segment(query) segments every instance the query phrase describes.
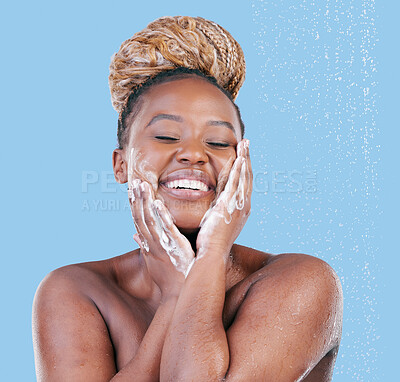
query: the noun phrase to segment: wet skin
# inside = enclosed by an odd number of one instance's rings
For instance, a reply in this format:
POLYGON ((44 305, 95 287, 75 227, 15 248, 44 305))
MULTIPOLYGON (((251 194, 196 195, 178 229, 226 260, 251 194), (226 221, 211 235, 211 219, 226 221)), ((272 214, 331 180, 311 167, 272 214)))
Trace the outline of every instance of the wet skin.
POLYGON ((142 248, 108 260, 67 266, 50 273, 41 284, 35 297, 33 319, 34 341, 38 380, 43 381, 159 381, 330 381, 341 334, 342 300, 340 284, 333 270, 321 260, 302 254, 272 255, 234 244, 249 214, 252 183, 249 149, 241 139, 239 122, 234 108, 229 99, 216 87, 195 76, 155 86, 144 95, 139 113, 131 127, 128 145, 122 150, 116 150, 113 155, 115 177, 119 183, 128 182, 134 222, 139 234, 134 237, 142 248), (174 241, 180 252, 177 256, 192 264, 187 277, 171 261, 166 249, 160 244, 164 237, 174 241), (203 191, 172 188, 172 182, 183 178, 200 181, 208 186, 203 191), (225 201, 240 198, 234 190, 243 185, 243 205, 227 214, 225 201), (163 200, 158 208, 154 208, 154 199, 163 200), (200 222, 207 211, 207 218, 200 228, 200 222))

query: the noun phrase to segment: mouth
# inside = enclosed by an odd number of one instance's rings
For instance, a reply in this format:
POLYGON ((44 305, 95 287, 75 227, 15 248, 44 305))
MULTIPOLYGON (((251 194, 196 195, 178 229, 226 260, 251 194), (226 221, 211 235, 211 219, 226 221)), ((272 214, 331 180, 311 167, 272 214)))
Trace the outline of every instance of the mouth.
POLYGON ((166 178, 161 180, 160 183, 161 188, 168 194, 173 197, 180 199, 195 200, 205 197, 215 192, 215 184, 205 172, 194 169, 186 169, 182 170, 178 170, 169 174, 166 178))

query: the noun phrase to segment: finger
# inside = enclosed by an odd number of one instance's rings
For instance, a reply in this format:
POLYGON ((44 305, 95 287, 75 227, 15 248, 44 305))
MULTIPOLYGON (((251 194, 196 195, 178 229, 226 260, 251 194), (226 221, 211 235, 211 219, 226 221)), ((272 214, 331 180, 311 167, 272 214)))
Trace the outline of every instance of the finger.
POLYGON ((143 243, 143 242, 140 237, 138 233, 137 233, 133 235, 133 238, 135 242, 139 245, 140 249, 144 250, 143 243))
POLYGON ((139 228, 135 222, 134 221, 137 233, 133 235, 134 240, 138 243, 139 246, 142 251, 149 252, 149 248, 148 244, 146 240, 141 233, 139 228))
POLYGON ((188 256, 194 257, 194 253, 190 244, 186 237, 182 235, 175 225, 171 216, 168 210, 164 204, 159 200, 154 200, 154 207, 156 208, 158 216, 159 216, 166 234, 170 240, 174 241, 179 248, 188 256))
POLYGON ((233 165, 226 185, 224 191, 228 196, 229 197, 234 193, 237 188, 240 176, 242 164, 244 160, 245 159, 241 156, 237 157, 233 165))
POLYGON ((232 157, 231 156, 220 172, 217 181, 216 196, 217 198, 224 189, 228 180, 230 172, 231 172, 233 164, 236 158, 232 157))
MULTIPOLYGON (((171 233, 172 226, 176 229, 175 236, 177 231, 181 235, 175 226, 169 213, 165 207, 161 215, 157 209, 157 204, 154 198, 150 185, 145 182, 142 182, 141 189, 143 197, 144 215, 145 223, 151 236, 149 239, 150 246, 152 246, 154 250, 153 255, 157 254, 162 247, 170 257, 178 256, 177 261, 173 264, 182 264, 182 259, 185 263, 187 257, 182 249, 177 242, 177 237, 173 237, 171 233)), ((163 204, 160 200, 157 202, 163 204)))
POLYGON ((249 143, 250 143, 248 139, 244 139, 244 147, 243 152, 246 162, 246 183, 248 186, 248 193, 252 194, 251 193, 252 191, 252 187, 253 177, 252 168, 249 150, 249 143))
POLYGON ((238 143, 237 148, 237 157, 241 156, 245 157, 245 151, 247 144, 248 140, 247 139, 243 139, 238 143))
POLYGON ((216 202, 215 208, 217 212, 222 213, 224 216, 226 211, 228 214, 227 220, 230 220, 229 216, 231 215, 236 207, 237 203, 236 199, 237 197, 237 190, 239 183, 242 165, 244 158, 241 156, 236 159, 231 171, 229 178, 224 190, 216 202))
POLYGON ((138 187, 140 183, 140 179, 132 179, 129 181, 128 194, 131 210, 131 212, 133 220, 137 234, 134 235, 134 239, 142 250, 146 247, 147 247, 146 242, 141 234, 140 228, 139 227, 137 223, 137 219, 135 218, 135 214, 137 217, 137 212, 135 212, 136 207, 134 203, 138 194, 137 191, 137 187, 138 187))
POLYGON ((163 227, 163 235, 160 242, 163 247, 169 256, 170 260, 179 271, 183 273, 186 278, 193 264, 195 257, 194 253, 190 244, 186 237, 181 234, 173 222, 172 218, 164 204, 159 200, 155 200, 153 205, 163 227))
POLYGON ((143 200, 143 211, 144 221, 153 241, 159 242, 161 238, 163 229, 160 223, 156 212, 154 206, 154 199, 150 185, 146 182, 142 182, 140 188, 141 186, 141 192, 143 200))
POLYGON ((132 203, 132 212, 136 228, 138 232, 142 239, 147 242, 146 238, 149 238, 149 232, 145 223, 144 216, 144 212, 143 199, 140 187, 141 181, 136 182, 133 188, 133 195, 135 199, 132 203))
POLYGON ((140 183, 140 179, 136 178, 135 179, 131 179, 128 183, 128 196, 131 207, 132 207, 132 204, 135 199, 134 190, 139 184, 140 183))
POLYGON ((245 175, 246 179, 246 184, 244 194, 244 204, 246 205, 245 210, 247 217, 250 213, 251 209, 251 197, 253 186, 253 176, 251 162, 249 151, 249 142, 247 139, 245 151, 246 159, 246 171, 245 175))
POLYGON ((244 206, 246 196, 247 196, 248 185, 247 166, 246 161, 244 158, 241 167, 240 175, 236 194, 236 206, 238 210, 242 210, 244 206))

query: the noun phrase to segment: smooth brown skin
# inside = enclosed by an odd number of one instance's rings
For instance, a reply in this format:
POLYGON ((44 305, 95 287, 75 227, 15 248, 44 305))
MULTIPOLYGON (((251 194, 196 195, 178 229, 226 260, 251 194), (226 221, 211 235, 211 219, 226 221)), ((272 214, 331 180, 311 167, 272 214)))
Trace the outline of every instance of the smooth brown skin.
MULTIPOLYGON (((272 255, 233 244, 250 211, 251 177, 246 182, 247 199, 244 208, 233 213, 231 224, 216 220, 218 224, 197 235, 200 221, 216 194, 209 195, 203 200, 177 203, 164 189, 137 191, 132 209, 136 227, 149 227, 150 233, 141 235, 149 242, 150 252, 137 250, 107 260, 66 266, 50 273, 42 282, 35 296, 33 316, 33 330, 38 381, 275 381, 327 381, 331 379, 341 334, 342 314, 342 294, 339 280, 333 270, 322 260, 302 254, 272 255), (145 209, 143 219, 136 213, 141 202, 145 207, 151 191, 157 197, 161 196, 182 234, 172 225, 167 227, 180 242, 192 245, 183 246, 186 254, 195 257, 192 247, 203 256, 196 260, 186 280, 159 247, 159 239, 153 229, 151 217, 145 209)), ((184 168, 195 168, 205 172, 216 183, 224 165, 236 157, 235 149, 240 139, 239 121, 231 103, 219 89, 197 77, 157 85, 143 96, 143 105, 131 128, 129 144, 125 150, 115 150, 112 158, 117 182, 124 183, 128 180, 128 154, 131 148, 139 149, 143 158, 161 181, 169 173, 184 168), (147 126, 153 117, 161 114, 179 115, 180 120, 161 119, 147 126), (209 121, 223 121, 232 123, 233 131, 222 125, 209 121), (162 135, 179 139, 167 142, 156 137, 162 135), (215 146, 213 142, 226 142, 228 147, 215 146)), ((248 150, 240 153, 252 174, 248 150)))

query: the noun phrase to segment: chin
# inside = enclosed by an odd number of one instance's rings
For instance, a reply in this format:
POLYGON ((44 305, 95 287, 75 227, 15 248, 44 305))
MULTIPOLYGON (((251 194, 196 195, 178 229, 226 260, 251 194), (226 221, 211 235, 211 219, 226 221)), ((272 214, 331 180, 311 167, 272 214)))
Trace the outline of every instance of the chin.
POLYGON ((180 232, 187 234, 193 233, 197 232, 200 228, 200 224, 204 215, 206 211, 201 211, 195 210, 191 212, 185 211, 170 211, 173 217, 176 225, 180 232))
POLYGON ((197 228, 192 229, 190 228, 184 228, 178 227, 179 232, 185 236, 190 240, 194 237, 196 237, 198 232, 199 232, 199 227, 197 228))

